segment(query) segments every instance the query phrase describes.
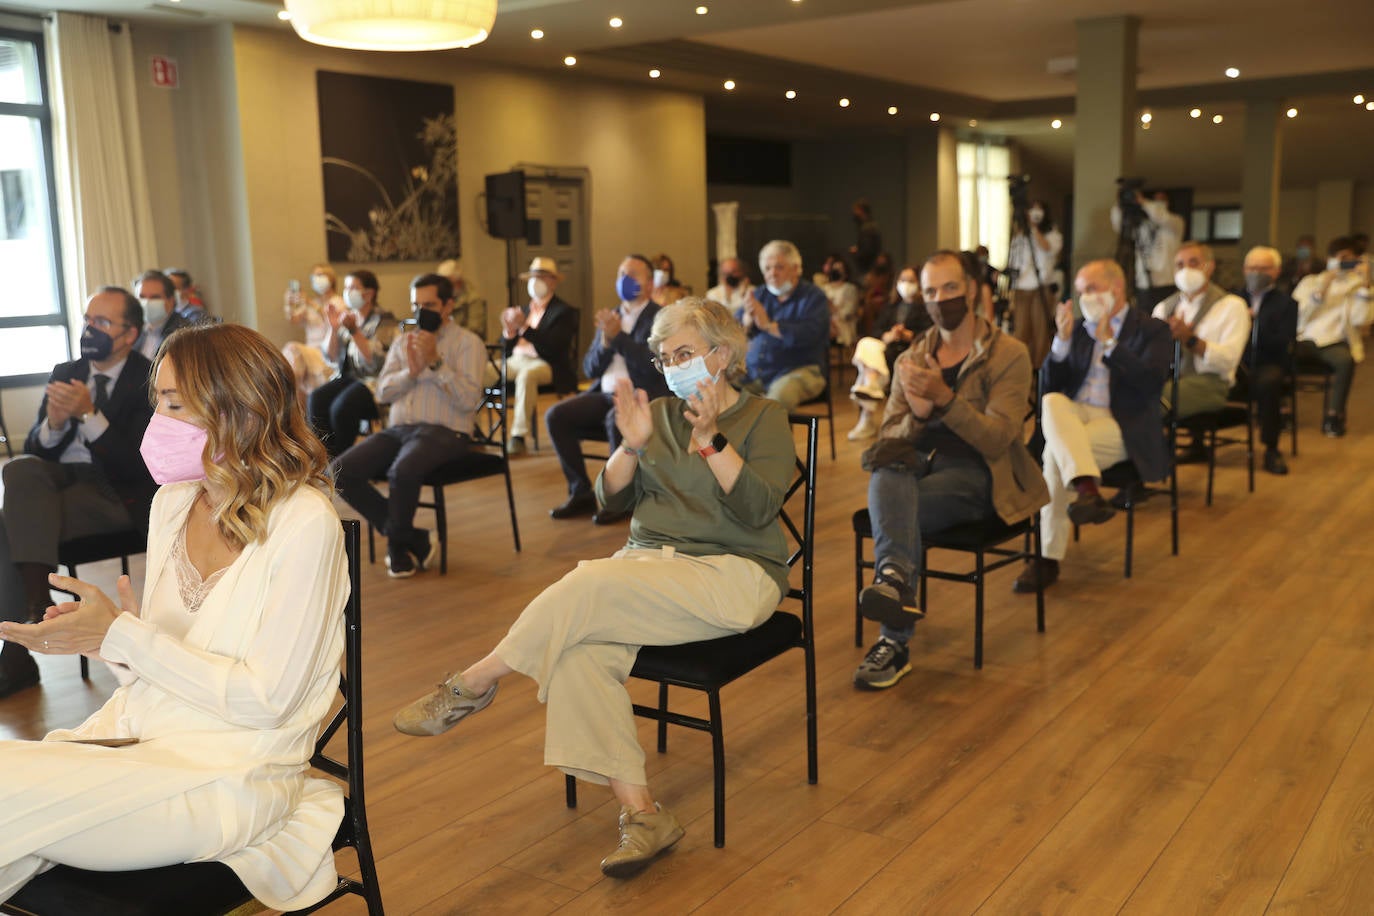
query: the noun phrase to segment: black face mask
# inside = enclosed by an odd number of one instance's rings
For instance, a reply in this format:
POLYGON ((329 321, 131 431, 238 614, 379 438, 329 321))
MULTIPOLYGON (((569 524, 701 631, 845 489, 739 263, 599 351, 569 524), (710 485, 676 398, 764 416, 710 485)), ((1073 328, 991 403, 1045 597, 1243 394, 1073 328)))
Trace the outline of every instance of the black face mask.
POLYGON ((833 282, 840 282, 844 280, 844 273, 842 269, 838 268, 831 268, 828 272, 828 278, 833 282))
POLYGON ((420 308, 416 310, 416 325, 421 330, 432 332, 437 332, 441 326, 442 318, 438 311, 425 308, 420 308))
POLYGON ((113 349, 113 336, 90 325, 86 325, 80 338, 80 352, 83 357, 95 361, 103 361, 109 357, 113 349))
POLYGON ((965 295, 937 302, 927 301, 926 306, 931 319, 945 331, 954 331, 962 324, 969 311, 965 295))
POLYGON ((725 276, 724 281, 727 286, 733 289, 739 287, 743 281, 743 277, 733 274, 725 276))

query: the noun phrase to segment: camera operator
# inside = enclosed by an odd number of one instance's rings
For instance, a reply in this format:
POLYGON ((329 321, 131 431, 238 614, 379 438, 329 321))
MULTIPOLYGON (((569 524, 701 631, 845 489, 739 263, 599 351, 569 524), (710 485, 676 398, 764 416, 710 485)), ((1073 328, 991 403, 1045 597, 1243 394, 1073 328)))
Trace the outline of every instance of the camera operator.
POLYGON ((1112 207, 1110 216, 1113 229, 1120 235, 1123 231, 1123 202, 1126 206, 1125 230, 1131 233, 1134 250, 1134 278, 1137 307, 1148 312, 1175 291, 1173 272, 1174 258, 1184 235, 1184 221, 1182 217, 1169 211, 1167 194, 1163 191, 1156 191, 1152 199, 1147 198, 1138 186, 1132 187, 1137 180, 1119 179, 1118 201, 1112 207))
POLYGON ((1039 366, 1049 352, 1051 339, 1055 332, 1054 316, 1055 296, 1050 288, 1055 265, 1063 245, 1063 235, 1056 229, 1043 200, 1034 200, 1023 210, 1017 205, 1018 190, 1024 194, 1024 185, 1012 189, 1014 208, 1012 231, 1006 270, 1012 275, 1012 307, 1015 337, 1023 342, 1029 351, 1032 365, 1039 366))

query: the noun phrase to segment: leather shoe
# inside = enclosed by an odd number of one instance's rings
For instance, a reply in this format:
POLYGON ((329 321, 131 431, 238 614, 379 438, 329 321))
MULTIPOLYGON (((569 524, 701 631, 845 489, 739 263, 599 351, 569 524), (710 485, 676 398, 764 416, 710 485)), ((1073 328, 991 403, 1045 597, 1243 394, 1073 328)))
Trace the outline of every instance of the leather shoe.
POLYGON ((1264 455, 1263 462, 1263 467, 1266 472, 1276 475, 1287 475, 1289 470, 1285 460, 1281 452, 1276 449, 1267 449, 1264 455))
POLYGON ((1032 594, 1037 592, 1037 579, 1041 589, 1047 588, 1057 581, 1059 573, 1059 561, 1040 557, 1027 562, 1013 584, 1013 592, 1020 594, 1032 594))
POLYGON ((550 516, 555 519, 566 519, 593 514, 597 511, 595 496, 589 492, 573 494, 562 504, 549 511, 550 516))
POLYGON ((638 812, 628 807, 622 806, 619 818, 620 840, 617 849, 603 859, 600 868, 605 875, 618 878, 628 877, 642 870, 658 856, 673 846, 684 836, 685 832, 672 813, 656 805, 652 812, 638 812))
POLYGON ((1097 492, 1091 493, 1079 493, 1077 497, 1068 507, 1068 517, 1072 523, 1079 526, 1104 523, 1114 517, 1116 510, 1097 492))
POLYGON ((603 508, 596 511, 592 517, 593 523, 600 526, 616 524, 630 517, 632 513, 628 511, 611 511, 603 508))
POLYGON ((21 659, 8 661, 0 670, 0 698, 4 698, 39 684, 40 676, 38 666, 27 653, 23 653, 21 659))

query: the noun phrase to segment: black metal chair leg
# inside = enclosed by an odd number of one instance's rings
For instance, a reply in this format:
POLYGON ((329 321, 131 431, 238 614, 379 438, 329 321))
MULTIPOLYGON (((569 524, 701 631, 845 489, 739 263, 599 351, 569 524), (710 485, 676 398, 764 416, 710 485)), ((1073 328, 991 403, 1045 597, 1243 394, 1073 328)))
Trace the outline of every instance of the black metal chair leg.
POLYGON ((723 743, 723 727, 719 695, 717 690, 708 691, 709 717, 712 725, 711 729, 713 752, 714 788, 714 844, 716 848, 723 848, 725 844, 725 757, 723 743))
POLYGON ((975 599, 975 653, 974 664, 976 669, 982 669, 983 655, 984 610, 984 552, 978 549, 975 553, 976 562, 975 599))
POLYGON ((1208 470, 1205 506, 1211 507, 1213 500, 1213 485, 1215 466, 1215 445, 1216 429, 1211 429, 1207 434, 1208 470))
MULTIPOLYGON (((1044 589, 1042 577, 1037 576, 1037 589, 1036 593, 1037 613, 1037 632, 1045 632, 1044 589)), ((1040 558, 1042 544, 1039 520, 1037 519, 1033 527, 1031 537, 1033 545, 1032 558, 1040 558)))
POLYGON ((565 774, 565 790, 566 806, 570 809, 575 809, 577 806, 577 796, 576 781, 573 776, 565 774))
POLYGON ((432 487, 434 495, 434 509, 436 520, 436 535, 439 541, 440 551, 440 575, 447 575, 447 553, 448 527, 446 509, 446 502, 443 487, 437 484, 432 487))
POLYGON ((863 647, 863 632, 864 626, 859 603, 859 595, 864 587, 863 542, 863 536, 856 531, 855 536, 855 579, 856 583, 855 594, 855 632, 854 643, 856 647, 863 647))
POLYGON ((1134 517, 1134 499, 1127 506, 1124 578, 1129 580, 1132 576, 1133 539, 1134 517))
MULTIPOLYGON (((658 736, 658 753, 667 753, 667 719, 661 717, 657 722, 658 736)), ((661 716, 666 716, 668 708, 668 684, 660 681, 659 688, 659 711, 661 716)))

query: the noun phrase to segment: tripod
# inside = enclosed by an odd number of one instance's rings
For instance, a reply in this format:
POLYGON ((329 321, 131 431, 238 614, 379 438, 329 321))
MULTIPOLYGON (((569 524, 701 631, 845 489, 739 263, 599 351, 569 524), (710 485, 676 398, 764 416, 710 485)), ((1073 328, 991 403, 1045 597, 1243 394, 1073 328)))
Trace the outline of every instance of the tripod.
MULTIPOLYGON (((1025 239, 1027 255, 1036 279, 1037 295, 1051 325, 1053 320, 1054 305, 1049 301, 1044 280, 1040 273, 1036 254, 1034 237, 1024 208, 1016 204, 1009 229, 1008 254, 1008 263, 1005 273, 1009 276, 1008 289, 1008 298, 1012 299, 1017 288, 1016 284, 1022 268, 1012 266, 1012 254, 1015 250, 1015 244, 1018 237, 1025 239)), ((1015 331, 1018 317, 1014 308, 1011 311, 1011 330, 1015 331)))
POLYGON ((1125 207, 1119 205, 1121 214, 1120 226, 1117 236, 1114 259, 1128 279, 1127 292, 1134 305, 1139 306, 1138 296, 1139 274, 1137 235, 1144 215, 1139 206, 1125 207))

